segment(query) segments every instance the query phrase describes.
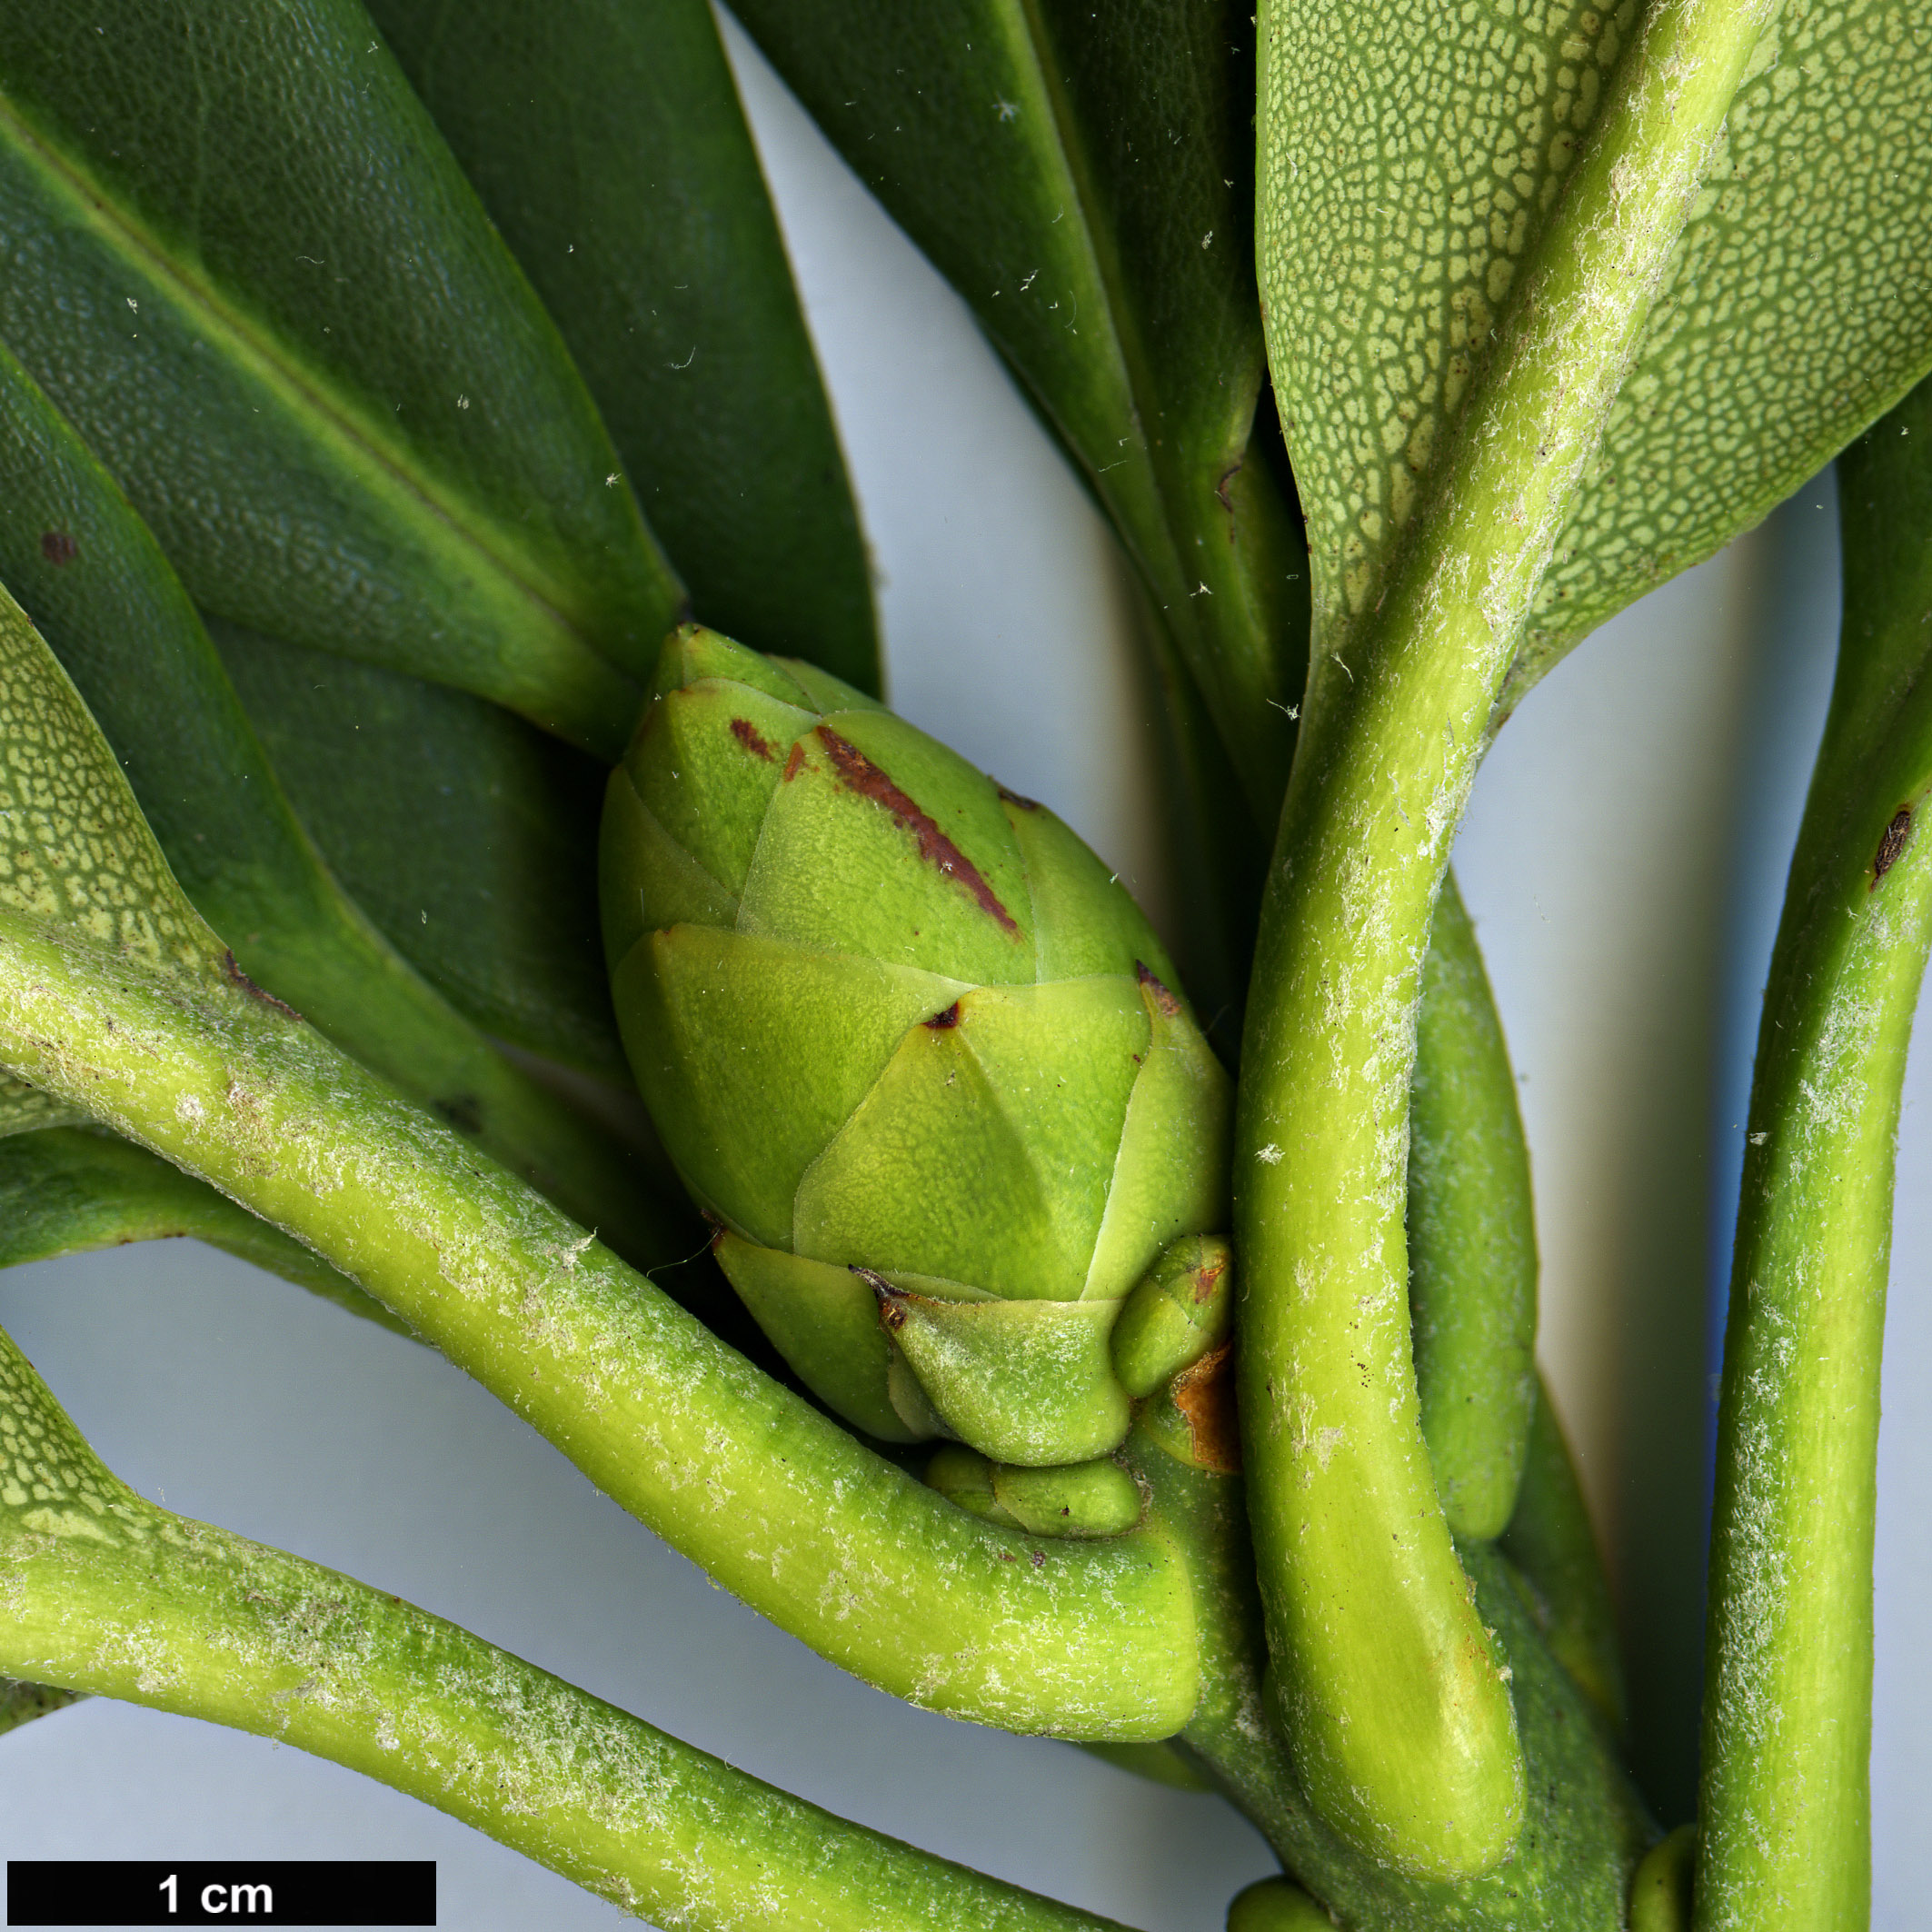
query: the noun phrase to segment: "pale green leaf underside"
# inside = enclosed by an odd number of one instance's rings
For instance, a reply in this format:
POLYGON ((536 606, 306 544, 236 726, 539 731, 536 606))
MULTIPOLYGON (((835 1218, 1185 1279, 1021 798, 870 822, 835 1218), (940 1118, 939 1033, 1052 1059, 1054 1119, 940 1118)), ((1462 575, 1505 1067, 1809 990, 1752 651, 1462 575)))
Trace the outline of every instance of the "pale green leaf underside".
MULTIPOLYGON (((1332 647, 1379 594, 1391 553, 1468 393, 1501 302, 1544 224, 1632 37, 1638 9, 1477 3, 1450 15, 1411 0, 1339 6, 1280 0, 1263 16, 1261 240, 1271 357, 1314 550, 1318 623, 1332 647)), ((1932 154, 1918 131, 1932 88, 1932 42, 1881 0, 1791 0, 1740 92, 1640 352, 1551 566, 1501 710, 1585 634, 1656 583, 1708 554, 1767 512, 1932 365, 1932 154)))
POLYGON ((73 1124, 85 1116, 46 1093, 0 1071, 0 1137, 73 1124))
POLYGON ((6 749, 0 771, 0 903, 156 971, 205 983, 234 965, 174 880, 112 752, 65 672, 12 598, 0 589, 0 742, 6 749))

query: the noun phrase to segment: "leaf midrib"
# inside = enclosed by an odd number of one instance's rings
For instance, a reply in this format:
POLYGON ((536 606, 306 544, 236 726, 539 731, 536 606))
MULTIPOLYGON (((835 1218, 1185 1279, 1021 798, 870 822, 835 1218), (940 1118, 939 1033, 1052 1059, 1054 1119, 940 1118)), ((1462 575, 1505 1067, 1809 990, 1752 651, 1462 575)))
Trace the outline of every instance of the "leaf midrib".
POLYGON ((226 336, 266 387, 283 393, 297 420, 311 420, 337 443, 367 459, 398 492, 485 561, 493 574, 510 583, 550 627, 561 631, 603 663, 615 663, 565 612, 567 600, 530 558, 493 544, 460 513, 459 505, 344 407, 330 401, 326 387, 282 348, 281 337, 223 299, 210 283, 178 265, 166 250, 86 168, 68 155, 0 88, 0 129, 13 134, 17 150, 60 190, 83 204, 87 219, 114 249, 133 259, 146 276, 169 290, 184 310, 205 318, 210 337, 226 336))

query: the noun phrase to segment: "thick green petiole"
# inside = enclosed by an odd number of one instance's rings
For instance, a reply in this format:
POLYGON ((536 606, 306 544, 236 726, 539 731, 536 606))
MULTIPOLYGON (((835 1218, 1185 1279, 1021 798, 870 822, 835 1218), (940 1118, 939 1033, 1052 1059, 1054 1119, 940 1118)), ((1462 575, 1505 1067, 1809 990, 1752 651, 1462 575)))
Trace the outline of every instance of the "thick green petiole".
MULTIPOLYGON (((1405 1176, 1416 1002, 1433 908, 1497 696, 1549 558, 1643 329, 1728 107, 1773 6, 1761 0, 1663 0, 1619 68, 1618 85, 1507 310, 1439 474, 1454 480, 1423 506, 1379 603, 1337 649, 1319 649, 1264 908, 1248 1015, 1235 1158, 1237 1254, 1243 1272, 1241 1408, 1250 1505, 1280 1713, 1303 1787, 1351 1842, 1398 1868, 1450 1877, 1487 1871, 1508 1855, 1524 1818, 1523 1760, 1502 1661, 1472 1600, 1435 1489, 1418 1416, 1406 1297, 1405 1176)), ((1279 3, 1263 17, 1263 149, 1286 139, 1270 127, 1295 52, 1279 3)), ((1260 242, 1265 285, 1273 239, 1264 194, 1260 242)))
POLYGON ((1932 686, 1926 682, 1932 477, 1915 450, 1932 431, 1932 401, 1922 388, 1844 462, 1840 491, 1846 549, 1846 606, 1837 680, 1795 859, 1767 991, 1748 1134, 1726 1346, 1711 1559, 1696 1918, 1699 1929, 1863 1926, 1869 1912, 1869 1760, 1876 1454, 1896 1135, 1909 1035, 1932 940, 1932 849, 1917 827, 1932 786, 1932 686))
POLYGON ((109 738, 179 882, 248 974, 302 1011, 340 1046, 455 1123, 499 1159, 641 1263, 663 1263, 693 1245, 686 1217, 652 1190, 650 1179, 583 1116, 509 1060, 400 955, 343 891, 296 816, 194 607, 151 533, 95 457, 3 344, 0 348, 0 570, 109 738), (50 531, 72 546, 68 562, 51 561, 42 545, 50 531))
POLYGON ((835 1662, 909 1701, 1017 1731, 1132 1741, 1169 1737, 1192 1711, 1197 1686, 1189 1587, 1161 1544, 1140 1534, 1089 1545, 1045 1542, 975 1521, 765 1377, 547 1202, 393 1093, 279 1006, 235 988, 168 981, 11 911, 0 913, 0 1061, 230 1195, 323 1254, 537 1428, 607 1493, 749 1603, 835 1662))
POLYGON ((1410 1311, 1421 1429, 1449 1527, 1457 1534, 1493 1539, 1510 1520, 1528 1456, 1537 1387, 1535 1366, 1538 1264, 1529 1160, 1509 1057, 1474 931, 1450 875, 1439 898, 1423 974, 1410 1098, 1407 1203, 1410 1311))
POLYGON ((1183 1466, 1137 1428, 1124 1453, 1151 1493, 1150 1527, 1171 1540, 1190 1571, 1199 1622, 1202 1685, 1200 1705, 1178 1743, 1266 1836, 1290 1871, 1349 1932, 1621 1932, 1631 1875, 1653 1833, 1602 1727, 1591 1720, 1578 1691, 1543 1648, 1509 1564, 1479 1545, 1469 1546, 1479 1609, 1497 1627, 1516 1668, 1510 1685, 1530 1768, 1527 1820, 1513 1857, 1493 1873, 1453 1883, 1395 1872, 1359 1850, 1328 1823, 1300 1788, 1280 1734, 1263 1717, 1262 1675, 1266 1658, 1240 1477, 1183 1466))
POLYGON ((151 1505, 103 1467, 7 1337, 0 1333, 0 1561, 8 1583, 0 1605, 0 1669, 232 1726, 339 1762, 437 1807, 641 1917, 713 1932, 760 1923, 814 1927, 832 1932, 915 1932, 943 1924, 1028 1932, 1097 1932, 1108 1923, 911 1848, 772 1788, 450 1623, 350 1578, 151 1505))

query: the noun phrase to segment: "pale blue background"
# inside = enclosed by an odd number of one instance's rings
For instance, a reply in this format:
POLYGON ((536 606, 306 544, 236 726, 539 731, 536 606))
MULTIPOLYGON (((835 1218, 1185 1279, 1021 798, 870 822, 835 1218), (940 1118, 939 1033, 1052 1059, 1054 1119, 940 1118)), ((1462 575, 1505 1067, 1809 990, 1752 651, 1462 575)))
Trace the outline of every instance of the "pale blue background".
MULTIPOLYGON (((1706 1291, 1734 1171, 1758 990, 1830 667, 1837 568, 1828 495, 1814 490, 1763 533, 1628 613, 1527 702, 1482 774, 1458 856, 1522 1077, 1545 1263, 1544 1356, 1603 1523, 1648 1682, 1685 1671, 1700 1518, 1706 1291)), ((1159 1791, 1060 1747, 977 1730, 902 1708, 851 1682, 739 1607, 602 1499, 555 1453, 448 1366, 216 1254, 172 1242, 0 1274, 0 1316, 113 1468, 168 1505, 342 1569, 432 1608, 741 1765, 852 1817, 1156 1932, 1211 1932, 1231 1891, 1271 1864, 1259 1839, 1216 1801, 1159 1791)), ((837 406, 877 560, 896 702, 913 718, 1071 819, 1161 912, 1166 880, 1120 564, 1088 503, 952 298, 734 38, 733 45, 837 406)), ((0 1850, 12 1857, 435 1857, 447 1927, 614 1927, 618 1913, 428 1808, 303 1754, 174 1718, 95 1701, 0 1740, 0 1850)), ((1897 1932, 1925 1922, 1932 1676, 1923 1664, 1932 1570, 1932 1439, 1919 1391, 1932 1380, 1932 1052, 1914 1061, 1903 1139, 1880 1478, 1876 1925, 1897 1932)))

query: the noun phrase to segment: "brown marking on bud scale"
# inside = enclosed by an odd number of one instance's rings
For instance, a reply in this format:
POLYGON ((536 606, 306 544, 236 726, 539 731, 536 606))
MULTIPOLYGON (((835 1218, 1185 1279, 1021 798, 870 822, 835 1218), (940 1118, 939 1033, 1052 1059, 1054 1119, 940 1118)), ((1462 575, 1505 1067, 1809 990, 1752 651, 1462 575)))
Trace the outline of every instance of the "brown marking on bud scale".
POLYGON ((1232 1364, 1233 1342, 1230 1340, 1210 1350, 1176 1377, 1170 1386, 1172 1400, 1187 1424, 1195 1458, 1200 1466, 1226 1474, 1239 1474, 1241 1465, 1238 1415, 1232 1364))
POLYGON ((70 533, 51 530, 42 533, 39 546, 44 559, 57 567, 71 562, 78 553, 78 543, 70 533))
POLYGON ((815 730, 832 760, 840 780, 850 789, 884 808, 914 838, 921 858, 963 885, 983 910, 1006 931, 1017 938, 1020 929, 979 871, 930 815, 893 782, 890 775, 830 727, 822 723, 815 730))
POLYGON ((1136 961, 1137 978, 1141 987, 1148 990, 1162 1014, 1169 1019, 1178 1019, 1182 1011, 1181 1002, 1148 967, 1143 961, 1136 961))
POLYGON ((793 744, 782 774, 782 782, 789 782, 794 778, 802 764, 804 757, 802 740, 793 744))
POLYGON ((896 1288, 877 1272, 858 1264, 849 1264, 850 1271, 871 1288, 877 1299, 881 1324, 888 1331, 895 1333, 904 1326, 908 1319, 907 1302, 909 1298, 905 1291, 896 1288))
POLYGON ((1900 808, 1890 821, 1881 837, 1874 861, 1874 874, 1869 890, 1874 890, 1902 854, 1909 839, 1913 822, 1912 808, 1906 806, 1900 808))
POLYGON ((1042 809, 1037 802, 1011 791, 1006 787, 996 783, 996 791, 1001 800, 1029 813, 1035 812, 1042 809))
POLYGON ((1219 1285, 1228 1265, 1228 1258, 1224 1253, 1218 1255, 1210 1262, 1196 1271, 1193 1297, 1194 1301, 1198 1305, 1209 1300, 1219 1285))
POLYGON ((774 755, 769 742, 750 721, 742 718, 733 718, 729 725, 732 734, 744 748, 765 762, 775 762, 774 755))
POLYGON ((956 999, 949 1007, 921 1022, 926 1029, 937 1031, 954 1029, 959 1025, 961 1018, 960 1003, 956 999))
POLYGON ((291 1018, 299 1021, 302 1016, 291 1006, 258 985, 242 970, 232 950, 224 951, 222 961, 224 971, 228 980, 253 998, 277 1010, 291 1018))

